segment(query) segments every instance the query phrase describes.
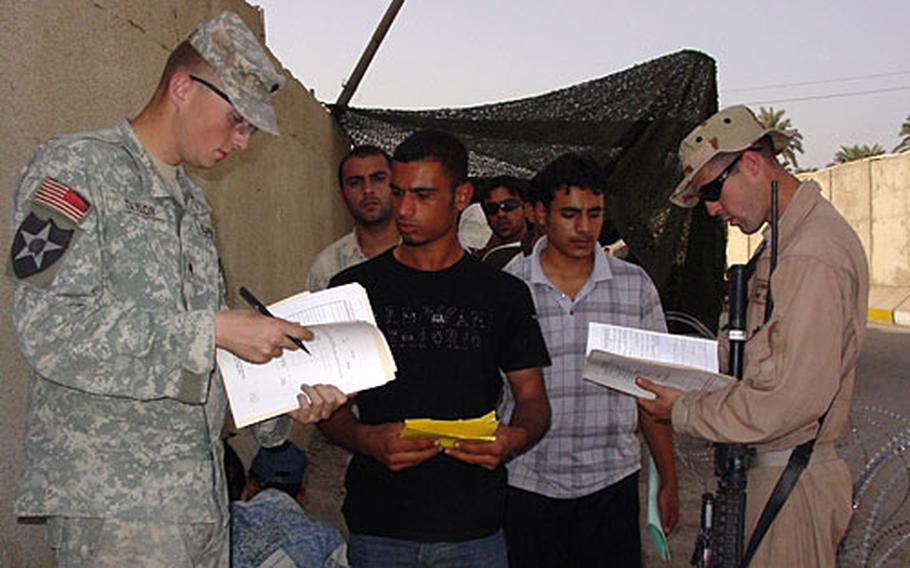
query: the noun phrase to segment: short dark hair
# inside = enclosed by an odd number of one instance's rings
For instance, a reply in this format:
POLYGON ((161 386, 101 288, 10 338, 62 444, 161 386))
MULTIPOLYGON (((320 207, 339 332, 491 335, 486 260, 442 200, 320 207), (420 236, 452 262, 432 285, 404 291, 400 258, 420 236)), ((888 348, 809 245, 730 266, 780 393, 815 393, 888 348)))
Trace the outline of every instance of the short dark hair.
POLYGON ((780 163, 777 157, 777 153, 774 149, 774 144, 770 135, 765 135, 753 144, 751 149, 757 151, 768 160, 780 165, 780 163))
POLYGON ((602 167, 591 157, 570 152, 560 156, 548 164, 533 177, 530 183, 531 200, 535 203, 540 202, 548 208, 554 199, 557 190, 572 187, 577 187, 589 190, 596 195, 604 194, 606 190, 606 175, 602 167))
POLYGON ((376 146, 368 144, 364 144, 356 146, 345 155, 339 164, 337 173, 339 188, 343 189, 344 185, 343 174, 343 169, 348 160, 352 158, 362 158, 375 155, 379 155, 384 158, 388 167, 391 168, 391 159, 388 153, 384 150, 376 146))
POLYGON ((450 178, 453 188, 464 183, 467 179, 468 163, 468 154, 465 145, 452 134, 437 130, 422 130, 412 134, 397 146, 392 157, 393 161, 404 163, 423 160, 434 160, 441 163, 445 172, 450 178))
POLYGON ((486 199, 493 190, 499 187, 503 187, 524 202, 528 201, 529 188, 529 184, 528 180, 509 175, 502 175, 484 179, 481 183, 475 184, 475 192, 474 201, 480 201, 486 199))
POLYGON ((163 96, 164 91, 167 91, 168 83, 175 73, 182 71, 191 74, 203 75, 209 72, 215 73, 206 61, 188 41, 183 41, 171 52, 163 70, 156 89, 156 96, 163 96))

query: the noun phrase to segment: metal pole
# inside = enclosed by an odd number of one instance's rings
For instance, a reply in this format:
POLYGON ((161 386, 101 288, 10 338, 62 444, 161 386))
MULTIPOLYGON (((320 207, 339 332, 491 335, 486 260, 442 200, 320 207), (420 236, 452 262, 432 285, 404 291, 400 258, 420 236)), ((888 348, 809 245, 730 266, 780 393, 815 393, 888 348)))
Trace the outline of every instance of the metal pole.
POLYGON ((341 110, 347 107, 366 71, 392 23, 403 4, 405 0, 392 0, 383 17, 373 34, 369 42, 349 78, 343 85, 343 89, 335 104, 336 109, 341 110))

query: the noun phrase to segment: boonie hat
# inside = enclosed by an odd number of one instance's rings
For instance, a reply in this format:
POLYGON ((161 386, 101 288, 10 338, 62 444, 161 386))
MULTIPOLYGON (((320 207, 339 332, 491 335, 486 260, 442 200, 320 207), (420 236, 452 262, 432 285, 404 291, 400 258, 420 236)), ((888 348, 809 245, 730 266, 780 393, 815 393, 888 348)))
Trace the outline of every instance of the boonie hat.
POLYGON ((300 484, 305 470, 308 464, 308 460, 305 453, 290 442, 286 442, 280 446, 272 448, 261 448, 255 456, 250 469, 250 475, 256 478, 261 483, 300 484))
POLYGON ((670 201, 676 205, 687 208, 694 207, 699 201, 696 189, 691 186, 692 180, 705 164, 719 154, 740 152, 747 149, 765 136, 770 136, 776 154, 784 150, 796 132, 765 128, 748 107, 741 105, 726 108, 717 113, 695 128, 681 143, 679 149, 679 161, 684 177, 670 197, 670 201))
POLYGON ((187 40, 213 69, 220 79, 225 93, 238 112, 247 120, 258 128, 274 135, 279 135, 276 117, 270 100, 284 85, 285 77, 277 72, 255 36, 236 13, 225 11, 201 24, 188 35, 187 40))

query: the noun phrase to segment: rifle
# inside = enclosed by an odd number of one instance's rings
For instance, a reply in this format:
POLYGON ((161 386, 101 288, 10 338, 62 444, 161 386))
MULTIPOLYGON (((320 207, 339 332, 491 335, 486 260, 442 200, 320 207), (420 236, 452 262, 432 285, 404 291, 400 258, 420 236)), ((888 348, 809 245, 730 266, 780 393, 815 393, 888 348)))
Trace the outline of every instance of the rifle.
MULTIPOLYGON (((706 493, 702 496, 701 526, 690 564, 703 568, 740 566, 743 552, 747 473, 755 453, 754 449, 742 444, 715 444, 714 459, 714 473, 719 478, 716 494, 706 493)), ((730 319, 728 335, 730 346, 730 374, 738 379, 742 379, 746 333, 746 300, 748 275, 746 265, 733 265, 728 272, 730 319)))
MULTIPOLYGON (((755 449, 743 444, 715 444, 714 461, 714 472, 718 479, 717 494, 705 493, 702 497, 701 525, 690 564, 702 568, 723 568, 742 567, 750 560, 759 541, 750 542, 748 558, 743 555, 747 473, 755 453, 755 449)), ((743 373, 745 344, 747 339, 747 303, 748 283, 763 249, 759 249, 747 265, 732 265, 728 272, 728 290, 730 318, 728 332, 728 340, 730 348, 729 374, 741 381, 743 373)), ((771 261, 764 319, 764 324, 769 320, 773 310, 773 298, 771 293, 770 276, 776 267, 778 247, 778 185, 776 180, 771 183, 771 261)))

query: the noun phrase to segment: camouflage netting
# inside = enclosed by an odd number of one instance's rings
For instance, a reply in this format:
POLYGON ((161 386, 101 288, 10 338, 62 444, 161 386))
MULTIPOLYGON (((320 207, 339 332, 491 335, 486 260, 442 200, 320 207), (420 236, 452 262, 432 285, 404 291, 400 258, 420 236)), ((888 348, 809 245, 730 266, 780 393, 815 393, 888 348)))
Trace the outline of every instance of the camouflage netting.
POLYGON ((470 149, 471 176, 488 176, 504 174, 529 177, 555 157, 569 151, 589 153, 605 167, 610 182, 605 233, 614 227, 630 246, 632 259, 645 268, 659 289, 665 311, 680 311, 694 316, 713 331, 720 311, 726 239, 723 224, 707 216, 703 207, 687 210, 670 205, 668 198, 679 179, 676 152, 680 140, 699 123, 718 110, 714 60, 699 52, 683 51, 647 62, 618 73, 535 97, 467 108, 414 111, 349 108, 335 114, 354 143, 371 143, 391 150, 413 131, 426 128, 444 129, 459 136, 470 149))

